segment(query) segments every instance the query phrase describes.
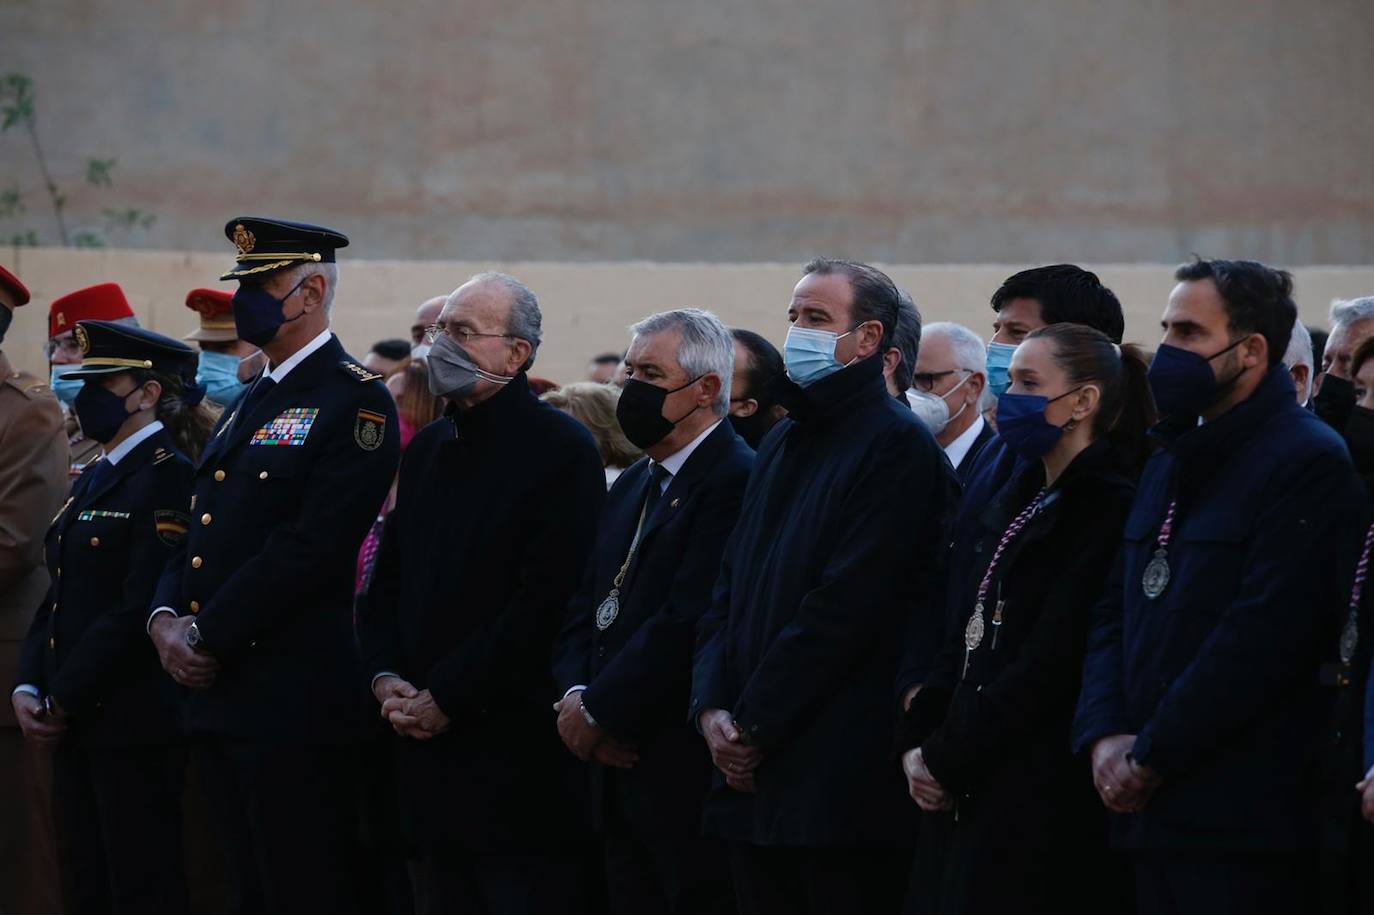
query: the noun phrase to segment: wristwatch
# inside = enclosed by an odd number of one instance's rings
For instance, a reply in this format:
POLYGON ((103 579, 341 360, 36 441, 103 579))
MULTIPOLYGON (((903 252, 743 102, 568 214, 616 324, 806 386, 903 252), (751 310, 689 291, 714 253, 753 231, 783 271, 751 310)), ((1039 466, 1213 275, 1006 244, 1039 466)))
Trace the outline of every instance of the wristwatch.
POLYGON ((202 639, 200 631, 196 622, 192 622, 186 632, 186 644, 195 650, 201 643, 202 639))

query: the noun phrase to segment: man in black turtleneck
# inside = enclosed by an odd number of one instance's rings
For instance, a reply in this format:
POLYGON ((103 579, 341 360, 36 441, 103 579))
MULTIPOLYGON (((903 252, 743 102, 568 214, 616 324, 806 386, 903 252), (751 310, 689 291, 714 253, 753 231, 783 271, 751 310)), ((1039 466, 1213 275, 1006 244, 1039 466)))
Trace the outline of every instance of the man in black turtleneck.
POLYGON ((730 841, 737 901, 743 914, 806 911, 889 912, 899 910, 909 867, 914 811, 891 751, 896 709, 891 692, 911 619, 930 612, 930 576, 938 556, 946 463, 932 437, 908 407, 886 393, 881 355, 890 347, 900 295, 890 279, 872 267, 850 261, 815 259, 792 295, 779 398, 790 414, 760 446, 739 521, 725 553, 713 607, 699 628, 690 717, 704 735, 719 773, 704 814, 707 833, 730 841))

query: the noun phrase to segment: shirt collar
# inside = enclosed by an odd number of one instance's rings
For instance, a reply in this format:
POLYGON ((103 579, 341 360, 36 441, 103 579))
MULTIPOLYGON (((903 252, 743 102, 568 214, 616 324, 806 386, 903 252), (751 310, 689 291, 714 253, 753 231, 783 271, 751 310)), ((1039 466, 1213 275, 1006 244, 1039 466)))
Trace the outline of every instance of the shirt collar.
POLYGON ((986 421, 980 413, 973 423, 944 449, 946 455, 953 466, 957 469, 984 428, 986 421))
POLYGON ((274 383, 280 384, 290 372, 308 357, 327 343, 333 334, 328 327, 316 337, 278 366, 267 373, 267 377, 271 378, 274 383))
POLYGON ((669 456, 659 463, 670 475, 670 479, 676 476, 694 451, 720 424, 722 420, 717 420, 694 439, 678 451, 669 456))
POLYGON ((155 420, 131 435, 112 450, 106 453, 105 458, 111 466, 115 465, 141 443, 164 428, 163 423, 159 420, 155 420))

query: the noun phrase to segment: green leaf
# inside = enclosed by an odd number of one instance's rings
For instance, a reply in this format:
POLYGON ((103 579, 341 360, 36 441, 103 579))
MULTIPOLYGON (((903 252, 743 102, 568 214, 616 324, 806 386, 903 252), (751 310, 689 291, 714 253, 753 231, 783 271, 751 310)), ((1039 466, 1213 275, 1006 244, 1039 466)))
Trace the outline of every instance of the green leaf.
POLYGON ((0 218, 7 218, 24 211, 22 196, 17 185, 13 185, 0 191, 0 218))
POLYGON ((72 241, 73 247, 80 248, 101 248, 106 247, 106 242, 102 234, 95 230, 80 230, 73 234, 72 241))
POLYGON ((29 230, 21 234, 12 235, 8 240, 8 244, 17 247, 29 246, 36 247, 41 245, 41 240, 34 230, 29 230))
POLYGON ((111 171, 117 163, 117 159, 89 159, 87 163, 86 181, 91 185, 108 187, 112 185, 111 171))

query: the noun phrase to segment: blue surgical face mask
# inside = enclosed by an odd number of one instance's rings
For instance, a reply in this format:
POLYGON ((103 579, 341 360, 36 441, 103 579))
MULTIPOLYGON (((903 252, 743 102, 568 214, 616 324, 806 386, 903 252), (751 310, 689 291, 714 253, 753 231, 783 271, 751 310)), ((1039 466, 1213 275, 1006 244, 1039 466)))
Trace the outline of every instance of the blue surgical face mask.
POLYGON ((308 277, 304 277, 286 295, 279 299, 273 296, 261 285, 241 286, 231 299, 237 337, 259 347, 269 344, 275 337, 281 326, 304 316, 304 309, 287 319, 284 314, 284 303, 292 297, 308 277))
POLYGON ((64 379, 65 374, 81 369, 79 364, 67 364, 61 365, 55 364, 51 366, 50 386, 57 398, 70 407, 74 404, 77 393, 82 389, 83 383, 82 379, 64 379))
POLYGON ((1049 404, 1080 390, 1076 388, 1051 399, 1039 395, 1004 393, 999 397, 997 407, 997 429, 999 437, 1018 455, 1027 460, 1037 460, 1052 450, 1063 434, 1063 428, 1050 423, 1044 414, 1049 404))
POLYGON ((199 356, 196 378, 197 383, 204 386, 209 399, 223 406, 229 406, 242 392, 247 386, 238 380, 238 371, 242 360, 234 356, 223 353, 208 351, 202 351, 199 356))
POLYGON ((993 395, 1000 398, 1010 385, 1009 368, 1014 353, 1017 347, 1013 345, 994 342, 989 342, 987 346, 987 369, 988 387, 993 395))
POLYGON ((853 329, 838 335, 832 332, 793 325, 789 327, 783 350, 783 356, 787 374, 792 381, 804 388, 844 368, 849 364, 840 364, 834 356, 838 340, 852 333, 853 329))
POLYGON ((1189 418, 1199 416, 1208 407, 1217 401, 1225 391, 1246 369, 1241 370, 1226 382, 1218 382, 1210 362, 1233 349, 1247 338, 1243 337, 1209 357, 1204 357, 1191 351, 1165 344, 1159 346, 1149 366, 1148 380, 1160 415, 1189 418))

